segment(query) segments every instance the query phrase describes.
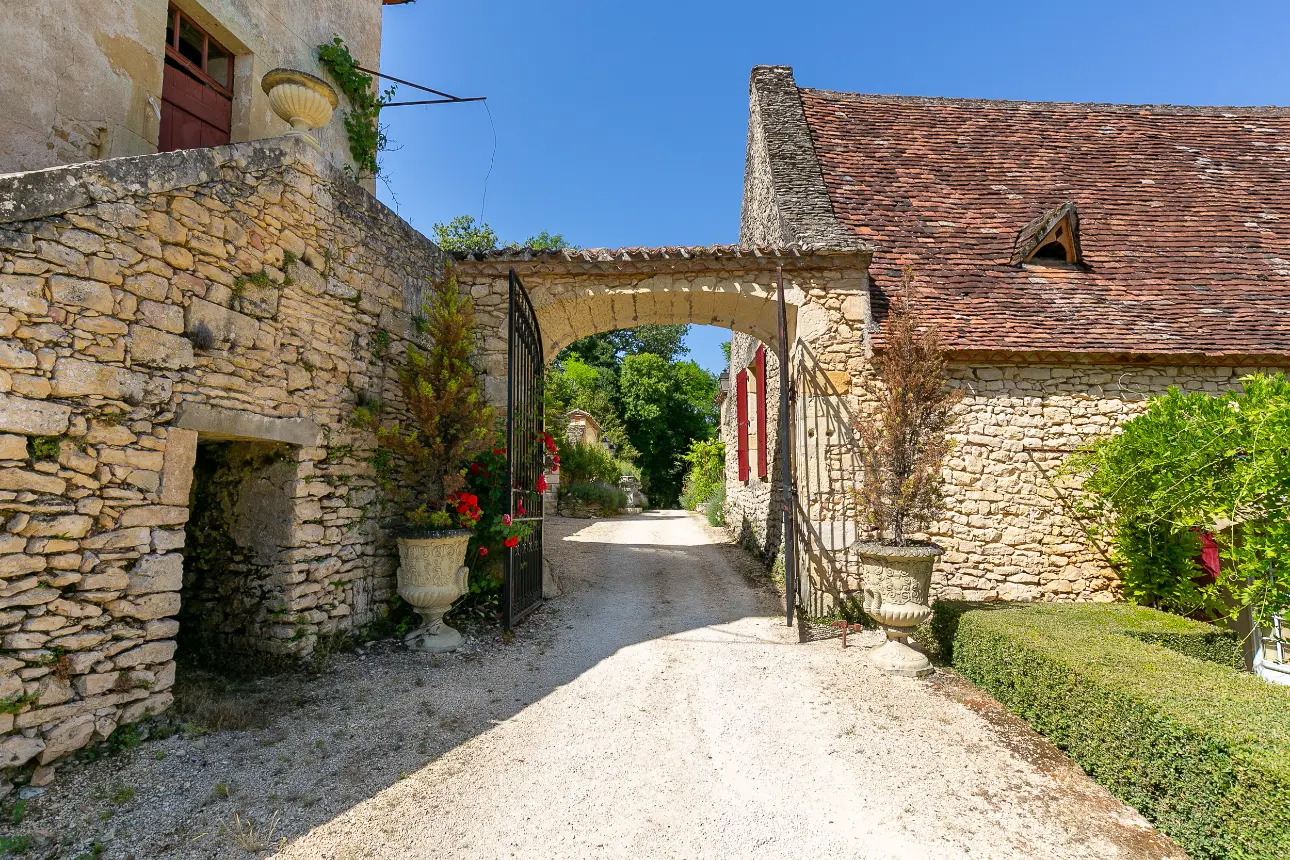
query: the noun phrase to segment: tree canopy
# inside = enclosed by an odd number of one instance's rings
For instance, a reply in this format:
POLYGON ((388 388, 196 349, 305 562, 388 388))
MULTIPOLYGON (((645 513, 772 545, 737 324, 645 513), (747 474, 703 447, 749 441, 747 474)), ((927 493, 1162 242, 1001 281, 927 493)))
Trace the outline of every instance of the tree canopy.
MULTIPOLYGON (((477 222, 472 216, 462 215, 454 218, 446 224, 436 222, 432 228, 436 242, 442 250, 453 252, 484 252, 496 250, 504 245, 488 222, 477 222)), ((519 243, 506 243, 506 247, 515 246, 543 250, 555 250, 572 247, 561 234, 551 234, 545 230, 519 243)))

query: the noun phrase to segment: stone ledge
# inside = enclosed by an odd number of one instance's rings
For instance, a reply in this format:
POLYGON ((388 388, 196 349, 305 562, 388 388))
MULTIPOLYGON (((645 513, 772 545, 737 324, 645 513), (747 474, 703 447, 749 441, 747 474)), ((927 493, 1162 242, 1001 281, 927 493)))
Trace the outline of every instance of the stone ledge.
POLYGON ((323 434, 320 426, 309 419, 297 418, 275 418, 244 411, 195 403, 184 403, 178 408, 175 425, 180 428, 197 431, 200 437, 209 439, 281 442, 302 447, 318 447, 322 442, 323 434))

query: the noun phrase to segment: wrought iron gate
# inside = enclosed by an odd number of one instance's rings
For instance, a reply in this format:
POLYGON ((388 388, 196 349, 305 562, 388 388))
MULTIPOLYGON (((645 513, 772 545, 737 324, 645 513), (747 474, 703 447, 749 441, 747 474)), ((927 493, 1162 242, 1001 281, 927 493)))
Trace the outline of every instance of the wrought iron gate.
POLYGON ((788 342, 782 269, 777 274, 777 296, 779 305, 780 437, 786 606, 786 620, 791 627, 795 614, 804 639, 838 635, 836 628, 816 621, 836 611, 854 584, 848 581, 847 572, 856 569, 850 548, 858 533, 857 518, 850 482, 856 473, 854 458, 853 418, 842 391, 837 391, 808 346, 799 342, 791 355, 788 342))
POLYGON ((781 474, 782 531, 785 563, 785 602, 786 624, 791 627, 793 623, 797 585, 797 547, 795 533, 795 500, 796 494, 792 455, 792 403, 787 326, 787 316, 782 266, 776 272, 776 282, 778 313, 777 354, 779 373, 779 421, 778 436, 780 444, 781 474))
POLYGON ((510 489, 510 513, 513 523, 521 525, 525 532, 516 545, 509 548, 506 555, 503 607, 506 627, 510 628, 536 607, 542 598, 543 550, 543 497, 537 486, 545 468, 544 429, 544 381, 545 367, 541 335, 535 312, 519 277, 512 269, 509 274, 507 440, 507 485, 510 489))

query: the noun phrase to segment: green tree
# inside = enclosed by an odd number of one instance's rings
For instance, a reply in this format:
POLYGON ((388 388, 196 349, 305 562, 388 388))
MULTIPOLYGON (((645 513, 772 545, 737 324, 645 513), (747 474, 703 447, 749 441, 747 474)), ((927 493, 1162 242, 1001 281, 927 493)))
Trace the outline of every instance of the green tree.
POLYGON ((546 407, 548 432, 560 439, 564 436, 566 425, 565 414, 572 409, 581 409, 591 414, 601 426, 603 436, 613 444, 618 458, 633 464, 637 462, 639 453, 632 443, 623 424, 617 402, 616 375, 605 372, 575 358, 571 358, 564 363, 548 370, 546 385, 546 407))
POLYGON ((632 443, 641 451, 640 461, 645 489, 653 504, 662 507, 678 504, 685 464, 683 457, 695 440, 713 438, 718 418, 716 402, 718 387, 716 378, 692 361, 670 362, 652 352, 625 356, 622 365, 619 391, 623 414, 623 420, 632 443))
POLYGON ((523 247, 538 250, 558 250, 575 247, 569 244, 561 234, 551 234, 546 231, 541 232, 530 237, 523 242, 523 247))
POLYGON ((689 326, 683 324, 667 325, 647 324, 633 328, 598 333, 578 339, 563 349, 557 357, 557 362, 575 358, 601 370, 616 378, 627 355, 656 354, 669 363, 690 352, 684 341, 689 326))
POLYGON ((446 224, 436 223, 432 227, 436 242, 443 250, 453 252, 485 252, 495 250, 499 247, 498 237, 491 227, 485 222, 476 223, 475 219, 467 215, 460 215, 446 224))

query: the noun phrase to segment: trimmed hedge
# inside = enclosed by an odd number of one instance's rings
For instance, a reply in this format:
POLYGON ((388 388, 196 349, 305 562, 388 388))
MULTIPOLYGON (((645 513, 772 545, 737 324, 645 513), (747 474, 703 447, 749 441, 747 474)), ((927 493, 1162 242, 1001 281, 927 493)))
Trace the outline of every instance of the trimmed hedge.
POLYGON ((1208 625, 1150 609, 1122 604, 1058 605, 973 604, 942 601, 929 628, 934 647, 953 667, 1068 752, 1092 777, 1134 807, 1197 858, 1290 858, 1290 691, 1231 668, 1240 658, 1240 642, 1208 625))

